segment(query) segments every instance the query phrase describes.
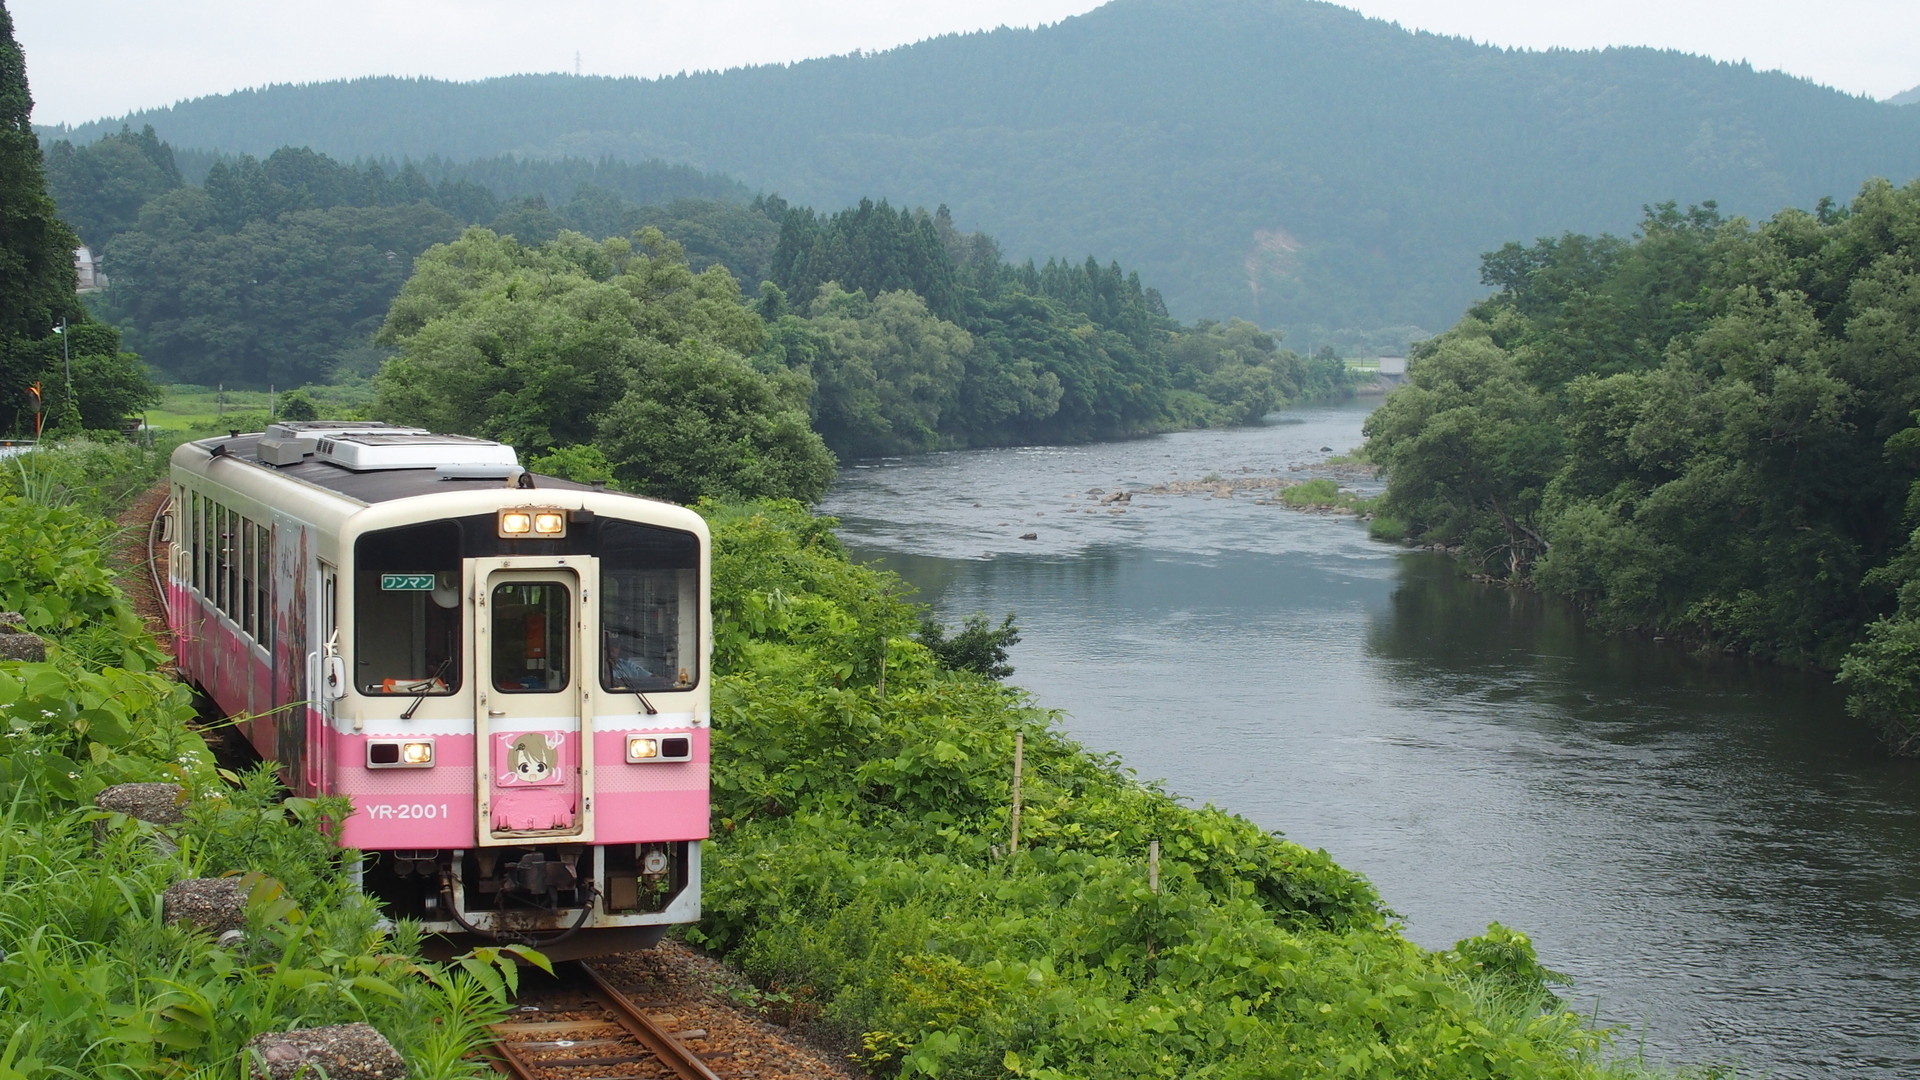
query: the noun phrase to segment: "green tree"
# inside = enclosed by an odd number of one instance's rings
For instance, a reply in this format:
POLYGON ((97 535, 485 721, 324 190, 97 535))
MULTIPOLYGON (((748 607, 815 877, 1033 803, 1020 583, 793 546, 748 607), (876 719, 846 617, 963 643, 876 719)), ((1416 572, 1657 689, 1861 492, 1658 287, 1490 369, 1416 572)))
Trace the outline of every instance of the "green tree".
POLYGON ((113 286, 107 293, 102 312, 127 329, 129 341, 150 363, 181 381, 266 388, 326 381, 341 354, 363 345, 381 324, 389 304, 410 272, 414 255, 459 233, 456 220, 424 202, 393 206, 346 206, 285 210, 229 228, 216 195, 190 186, 148 201, 136 227, 122 234, 110 247, 113 286))
POLYGON ((75 298, 74 250, 78 241, 70 229, 58 219, 54 203, 47 193, 41 151, 30 121, 32 105, 23 53, 14 39, 12 17, 0 3, 0 361, 0 404, 9 411, 17 409, 37 371, 20 360, 35 351, 26 344, 44 340, 63 319, 73 324, 85 320, 75 298))
POLYGON ((779 381, 757 372, 740 355, 690 340, 650 358, 633 373, 630 390, 600 417, 599 439, 617 480, 629 491, 685 502, 704 496, 725 499, 783 498, 814 502, 824 495, 835 473, 835 459, 809 424, 804 406, 779 381))
POLYGON ((952 631, 931 615, 924 616, 915 638, 930 650, 944 667, 957 671, 971 671, 995 679, 1005 679, 1013 674, 1014 668, 1008 661, 1008 651, 1022 638, 1011 611, 996 627, 983 612, 966 616, 959 628, 952 631))
POLYGON ((537 459, 587 465, 581 446, 597 449, 611 476, 629 490, 679 500, 711 495, 818 499, 833 476, 833 458, 807 424, 805 379, 788 373, 763 374, 744 359, 761 351, 767 335, 759 318, 744 304, 736 281, 720 266, 693 274, 680 247, 655 230, 597 243, 571 232, 535 248, 487 230, 471 229, 456 240, 427 251, 390 310, 380 339, 400 353, 376 376, 376 413, 383 418, 502 439, 537 459))
POLYGON ((145 202, 183 185, 171 146, 159 140, 150 124, 136 134, 124 124, 121 131, 80 147, 62 139, 48 149, 46 168, 48 188, 61 217, 95 252, 104 252, 114 238, 134 225, 145 202))
POLYGON ((139 416, 146 408, 159 402, 161 394, 140 357, 121 348, 121 336, 117 329, 104 323, 87 323, 66 327, 69 340, 64 353, 54 339, 40 343, 45 358, 42 379, 48 401, 58 403, 64 398, 65 368, 71 363, 74 398, 81 426, 90 431, 118 431, 126 420, 139 416))
POLYGON ((1920 384, 1913 341, 1920 338, 1920 186, 1869 182, 1850 206, 1784 211, 1756 227, 1707 207, 1653 206, 1634 240, 1566 236, 1489 254, 1485 278, 1500 289, 1454 328, 1414 351, 1410 380, 1368 420, 1369 451, 1391 476, 1382 507, 1421 539, 1459 545, 1488 572, 1573 599, 1603 628, 1646 631, 1840 672, 1853 714, 1873 723, 1896 753, 1920 753, 1920 721, 1912 688, 1920 685, 1920 534, 1920 384))
POLYGON ((1411 367, 1409 385, 1393 394, 1365 423, 1369 453, 1392 477, 1381 512, 1411 523, 1416 533, 1467 546, 1468 557, 1492 572, 1523 579, 1546 548, 1539 515, 1546 482, 1565 452, 1547 401, 1527 384, 1511 355, 1494 343, 1487 326, 1468 319, 1418 353, 1411 367))
POLYGON ((278 419, 288 421, 311 421, 319 419, 319 409, 312 396, 305 391, 296 389, 282 393, 277 403, 276 414, 278 419))
POLYGON ((951 430, 972 340, 964 329, 935 317, 919 294, 907 291, 883 292, 870 301, 862 293, 847 293, 829 281, 814 301, 808 322, 819 343, 809 370, 814 383, 813 412, 815 425, 836 453, 853 457, 926 451, 942 445, 942 431, 951 430))

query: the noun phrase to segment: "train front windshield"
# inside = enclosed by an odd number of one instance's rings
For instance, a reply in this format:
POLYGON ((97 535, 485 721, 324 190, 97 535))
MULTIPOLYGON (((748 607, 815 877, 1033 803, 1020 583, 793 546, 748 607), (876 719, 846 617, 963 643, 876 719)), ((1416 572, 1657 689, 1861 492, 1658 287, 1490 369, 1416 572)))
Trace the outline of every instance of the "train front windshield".
POLYGON ((689 687, 698 680, 698 543, 694 536, 680 531, 603 519, 598 530, 602 599, 601 624, 603 643, 600 680, 606 690, 669 690, 689 687))
POLYGON ((451 694, 461 689, 463 645, 461 531, 456 521, 440 521, 367 533, 356 543, 354 585, 356 644, 354 681, 361 692, 371 694, 451 694))
MULTIPOLYGON (((461 690, 464 635, 462 559, 528 553, 528 548, 510 549, 496 536, 493 516, 393 528, 364 534, 355 545, 355 684, 363 694, 452 694, 461 690)), ((600 567, 598 679, 603 689, 613 692, 659 692, 690 688, 699 681, 699 542, 694 535, 678 530, 602 517, 574 530, 541 553, 596 556, 600 567)))

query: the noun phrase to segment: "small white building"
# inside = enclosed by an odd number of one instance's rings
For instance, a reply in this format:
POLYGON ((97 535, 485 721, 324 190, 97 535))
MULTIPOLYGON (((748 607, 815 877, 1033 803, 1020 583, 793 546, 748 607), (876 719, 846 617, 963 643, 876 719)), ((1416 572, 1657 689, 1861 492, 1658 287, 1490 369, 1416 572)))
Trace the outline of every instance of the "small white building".
POLYGON ((84 245, 75 249, 74 258, 78 292, 92 291, 104 288, 107 283, 106 277, 101 271, 99 258, 88 247, 84 245))
POLYGON ((1407 359, 1403 357, 1382 356, 1378 360, 1378 373, 1384 379, 1395 384, 1403 383, 1406 379, 1407 367, 1407 359))

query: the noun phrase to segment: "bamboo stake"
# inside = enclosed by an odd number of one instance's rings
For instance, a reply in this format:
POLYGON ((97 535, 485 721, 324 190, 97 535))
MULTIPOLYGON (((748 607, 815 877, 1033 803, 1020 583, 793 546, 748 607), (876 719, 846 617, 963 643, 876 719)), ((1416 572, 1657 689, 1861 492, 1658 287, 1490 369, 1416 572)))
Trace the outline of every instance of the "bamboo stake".
POLYGON ((1156 839, 1150 842, 1148 867, 1150 892, 1157 895, 1160 890, 1159 886, 1160 856, 1160 842, 1156 839))
POLYGON ((1023 776, 1024 732, 1016 732, 1016 740, 1012 792, 1010 854, 1018 851, 1023 795, 1023 776))

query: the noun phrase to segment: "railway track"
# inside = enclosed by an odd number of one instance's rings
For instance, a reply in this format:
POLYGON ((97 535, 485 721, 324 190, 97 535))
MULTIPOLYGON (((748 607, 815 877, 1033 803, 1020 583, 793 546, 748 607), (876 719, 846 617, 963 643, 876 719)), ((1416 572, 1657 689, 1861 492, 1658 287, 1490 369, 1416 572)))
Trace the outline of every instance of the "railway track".
POLYGON ((588 964, 577 962, 559 966, 557 985, 524 992, 509 1019, 491 1027, 495 1042, 488 1050, 496 1070, 521 1080, 721 1080, 685 1043, 703 1040, 708 1033, 699 1029, 674 1031, 678 1018, 669 1013, 650 1013, 629 1000, 588 964))

